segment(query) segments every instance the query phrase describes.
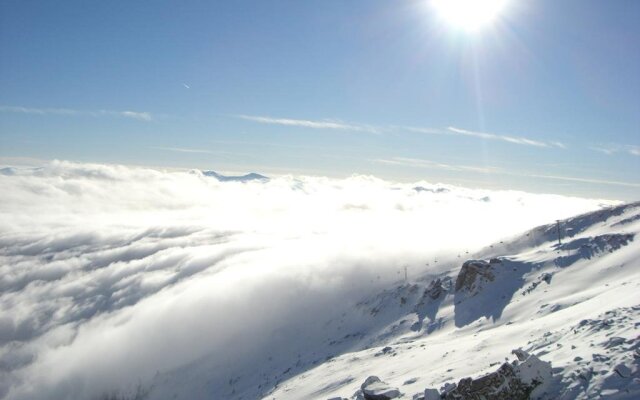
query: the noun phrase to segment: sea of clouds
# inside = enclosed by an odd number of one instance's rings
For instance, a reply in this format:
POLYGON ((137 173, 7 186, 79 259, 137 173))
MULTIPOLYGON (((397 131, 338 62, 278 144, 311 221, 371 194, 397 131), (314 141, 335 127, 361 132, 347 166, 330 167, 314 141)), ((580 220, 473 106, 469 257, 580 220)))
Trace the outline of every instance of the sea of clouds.
POLYGON ((169 172, 152 169, 55 161, 38 168, 3 168, 0 174, 0 399, 96 399, 105 393, 148 385, 162 373, 195 365, 206 357, 210 379, 224 379, 227 369, 243 370, 268 348, 280 345, 294 334, 302 343, 316 341, 314 325, 370 293, 403 277, 405 265, 411 278, 427 273, 437 259, 457 262, 456 254, 471 254, 482 247, 532 227, 611 204, 604 201, 509 191, 489 191, 422 182, 410 184, 393 183, 368 176, 354 176, 346 179, 282 176, 265 181, 221 182, 198 171, 169 172))

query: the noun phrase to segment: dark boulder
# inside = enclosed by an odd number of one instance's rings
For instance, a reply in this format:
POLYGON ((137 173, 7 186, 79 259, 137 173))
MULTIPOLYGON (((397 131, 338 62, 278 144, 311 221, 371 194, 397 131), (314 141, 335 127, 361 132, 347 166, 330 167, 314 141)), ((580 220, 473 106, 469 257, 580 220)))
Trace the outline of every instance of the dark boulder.
POLYGON ((483 260, 468 260, 463 265, 456 279, 455 290, 458 291, 463 290, 472 291, 476 288, 478 279, 483 278, 488 281, 492 281, 496 278, 492 271, 493 267, 491 264, 483 260))

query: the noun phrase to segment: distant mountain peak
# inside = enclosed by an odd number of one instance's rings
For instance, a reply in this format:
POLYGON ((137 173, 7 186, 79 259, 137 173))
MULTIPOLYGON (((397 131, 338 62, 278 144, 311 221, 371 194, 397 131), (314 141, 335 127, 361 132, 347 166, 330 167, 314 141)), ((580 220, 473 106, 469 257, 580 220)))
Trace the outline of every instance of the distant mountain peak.
POLYGON ((256 173, 249 173, 244 175, 236 176, 231 176, 223 175, 211 170, 207 171, 202 171, 202 174, 209 177, 213 177, 222 182, 236 181, 241 182, 254 181, 258 180, 259 181, 268 181, 270 178, 260 174, 256 173))

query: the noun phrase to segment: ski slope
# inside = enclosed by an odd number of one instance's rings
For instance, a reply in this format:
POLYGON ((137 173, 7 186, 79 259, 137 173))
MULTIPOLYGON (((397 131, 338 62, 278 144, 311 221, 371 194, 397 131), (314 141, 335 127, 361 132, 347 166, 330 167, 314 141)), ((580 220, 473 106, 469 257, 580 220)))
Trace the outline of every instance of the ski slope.
POLYGON ((329 322, 326 326, 340 353, 310 368, 301 368, 296 376, 272 377, 281 381, 264 399, 302 399, 359 398, 357 393, 365 379, 372 375, 381 377, 388 385, 399 389, 402 399, 418 399, 426 388, 443 389, 465 377, 478 377, 494 371, 506 360, 513 359, 512 350, 522 349, 551 364, 553 375, 531 397, 550 399, 640 399, 640 245, 636 239, 640 228, 640 202, 578 216, 561 222, 562 244, 557 243, 557 226, 553 224, 540 227, 510 241, 493 245, 479 252, 476 257, 485 259, 492 277, 476 274, 475 279, 456 285, 461 269, 459 264, 437 276, 423 276, 414 281, 401 284, 365 299, 352 314, 329 322))

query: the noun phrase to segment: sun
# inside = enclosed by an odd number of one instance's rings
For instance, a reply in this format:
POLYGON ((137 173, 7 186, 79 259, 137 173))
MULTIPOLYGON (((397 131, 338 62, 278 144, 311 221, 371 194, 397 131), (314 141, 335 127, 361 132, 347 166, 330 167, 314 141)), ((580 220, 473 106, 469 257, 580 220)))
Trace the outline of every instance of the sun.
POLYGON ((432 0, 431 3, 442 19, 452 26, 456 28, 471 32, 476 31, 491 24, 501 13, 506 5, 507 0, 432 0))

